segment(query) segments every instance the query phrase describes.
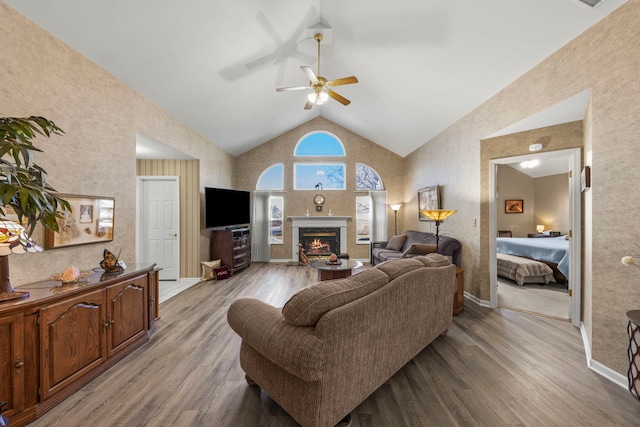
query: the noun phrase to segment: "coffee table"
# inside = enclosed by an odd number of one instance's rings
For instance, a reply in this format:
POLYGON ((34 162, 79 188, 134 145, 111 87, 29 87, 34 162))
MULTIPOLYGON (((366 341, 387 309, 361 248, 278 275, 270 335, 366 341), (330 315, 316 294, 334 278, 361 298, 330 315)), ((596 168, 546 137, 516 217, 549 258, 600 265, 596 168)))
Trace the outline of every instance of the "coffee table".
POLYGON ((352 275, 352 269, 362 267, 362 262, 355 260, 339 259, 340 262, 336 264, 327 264, 327 259, 318 259, 308 263, 309 266, 318 270, 318 280, 322 281, 348 277, 352 275))

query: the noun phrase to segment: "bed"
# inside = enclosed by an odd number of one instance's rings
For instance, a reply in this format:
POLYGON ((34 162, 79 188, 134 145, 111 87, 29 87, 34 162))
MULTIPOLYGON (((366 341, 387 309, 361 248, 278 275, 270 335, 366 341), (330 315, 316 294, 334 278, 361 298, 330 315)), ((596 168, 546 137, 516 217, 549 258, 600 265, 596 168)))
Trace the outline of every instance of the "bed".
POLYGON ((566 280, 569 280, 569 242, 564 235, 559 237, 541 238, 497 238, 497 253, 519 256, 545 262, 553 268, 556 267, 566 280))

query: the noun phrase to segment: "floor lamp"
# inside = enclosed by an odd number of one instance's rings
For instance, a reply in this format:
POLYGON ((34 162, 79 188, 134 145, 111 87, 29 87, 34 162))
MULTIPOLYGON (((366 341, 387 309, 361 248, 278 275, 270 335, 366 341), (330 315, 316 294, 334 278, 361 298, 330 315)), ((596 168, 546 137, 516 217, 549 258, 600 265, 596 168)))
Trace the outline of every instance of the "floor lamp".
POLYGON ((441 222, 445 219, 457 212, 457 210, 445 210, 440 209, 436 210, 420 210, 419 212, 435 222, 436 228, 436 253, 438 253, 439 231, 439 227, 441 222))
POLYGON ((391 208, 394 212, 394 231, 395 229, 394 235, 396 235, 398 234, 397 229, 397 213, 400 208, 403 205, 401 204, 391 204, 390 206, 391 208))

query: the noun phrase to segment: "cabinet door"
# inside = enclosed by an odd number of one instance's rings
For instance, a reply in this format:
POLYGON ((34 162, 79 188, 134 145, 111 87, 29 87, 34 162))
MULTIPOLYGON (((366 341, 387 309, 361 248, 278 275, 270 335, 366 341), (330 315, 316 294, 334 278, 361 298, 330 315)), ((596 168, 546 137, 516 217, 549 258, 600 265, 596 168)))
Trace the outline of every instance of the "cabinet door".
POLYGON ((109 357, 126 347, 129 343, 146 335, 148 327, 148 297, 147 276, 143 276, 135 279, 107 287, 108 314, 108 341, 107 345, 109 357))
POLYGON ((3 407, 3 414, 10 416, 19 412, 23 409, 24 403, 24 370, 23 339, 23 320, 22 313, 10 316, 0 317, 0 401, 5 401, 9 403, 3 407))
POLYGON ((41 366, 42 398, 45 399, 79 379, 105 361, 107 357, 106 346, 106 322, 107 316, 104 290, 98 290, 51 305, 41 310, 41 366))

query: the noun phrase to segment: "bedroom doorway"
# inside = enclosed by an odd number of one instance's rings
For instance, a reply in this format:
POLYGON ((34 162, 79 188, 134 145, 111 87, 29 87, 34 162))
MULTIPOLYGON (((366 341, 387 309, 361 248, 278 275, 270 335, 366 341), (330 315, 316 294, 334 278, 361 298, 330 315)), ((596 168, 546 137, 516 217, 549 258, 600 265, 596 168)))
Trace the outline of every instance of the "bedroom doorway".
MULTIPOLYGON (((570 320, 574 326, 579 327, 580 317, 580 297, 581 227, 581 197, 580 180, 581 148, 569 149, 490 160, 490 194, 489 213, 490 223, 489 232, 491 237, 489 248, 490 254, 491 306, 496 308, 499 304, 499 286, 504 292, 502 296, 507 302, 501 305, 517 305, 516 309, 570 320), (535 159, 550 163, 557 162, 560 166, 550 173, 567 173, 568 217, 563 226, 567 228, 564 234, 570 236, 564 245, 568 247, 569 268, 564 268, 565 275, 570 278, 567 285, 568 292, 560 292, 561 287, 553 284, 547 285, 549 290, 556 288, 557 294, 539 293, 541 286, 519 286, 515 282, 498 276, 497 255, 498 216, 502 214, 505 197, 521 200, 510 193, 500 194, 498 183, 498 169, 535 159), (549 306, 544 309, 535 308, 549 306), (566 309, 566 315, 562 314, 566 309)), ((509 222, 515 230, 509 230, 516 236, 520 236, 522 241, 542 242, 547 239, 533 239, 536 234, 534 221, 542 222, 530 215, 528 228, 519 228, 517 219, 509 222)), ((529 212, 524 204, 525 212, 529 212)), ((504 221, 500 221, 503 229, 504 221)))

